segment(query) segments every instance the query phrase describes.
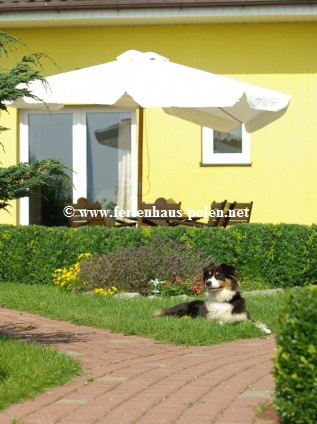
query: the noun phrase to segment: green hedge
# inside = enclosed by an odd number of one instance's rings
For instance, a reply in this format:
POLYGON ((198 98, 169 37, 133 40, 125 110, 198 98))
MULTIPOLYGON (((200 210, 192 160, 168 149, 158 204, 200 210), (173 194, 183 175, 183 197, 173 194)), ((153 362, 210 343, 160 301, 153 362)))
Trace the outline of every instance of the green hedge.
POLYGON ((316 329, 317 317, 317 294, 316 285, 311 288, 306 288, 294 289, 290 291, 280 312, 279 321, 279 326, 277 334, 277 342, 278 348, 275 357, 275 368, 274 372, 276 387, 276 407, 280 415, 282 424, 317 424, 317 333, 316 329))
POLYGON ((39 226, 0 226, 0 281, 11 281, 27 283, 51 283, 51 273, 56 269, 76 262, 79 253, 94 253, 103 254, 115 251, 121 247, 138 247, 151 241, 154 236, 158 237, 179 240, 187 244, 189 249, 201 250, 218 261, 228 262, 238 267, 239 276, 242 281, 263 282, 273 287, 301 286, 317 282, 317 226, 310 226, 283 224, 278 225, 268 224, 244 224, 227 228, 163 227, 145 227, 141 230, 130 228, 114 228, 93 226, 74 229, 63 227, 52 228, 39 226))

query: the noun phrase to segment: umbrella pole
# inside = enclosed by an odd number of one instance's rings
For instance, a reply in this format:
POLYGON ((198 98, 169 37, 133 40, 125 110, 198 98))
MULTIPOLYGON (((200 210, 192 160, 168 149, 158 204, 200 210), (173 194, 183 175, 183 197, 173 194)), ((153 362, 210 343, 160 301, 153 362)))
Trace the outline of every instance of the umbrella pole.
MULTIPOLYGON (((138 178, 137 185, 137 205, 138 211, 142 211, 142 190, 143 168, 143 138, 144 116, 144 110, 140 105, 138 108, 138 171, 137 180, 138 178)), ((142 224, 142 217, 137 215, 137 227, 140 228, 142 224)))

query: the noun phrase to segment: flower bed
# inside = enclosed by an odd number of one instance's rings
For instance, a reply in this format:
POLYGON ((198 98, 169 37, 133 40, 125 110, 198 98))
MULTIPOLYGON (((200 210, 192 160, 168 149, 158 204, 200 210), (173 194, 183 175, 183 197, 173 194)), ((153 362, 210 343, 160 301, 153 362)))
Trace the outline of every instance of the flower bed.
POLYGON ((161 282, 158 288, 160 296, 175 296, 184 295, 193 296, 202 294, 204 291, 204 287, 203 280, 201 276, 196 276, 192 278, 186 278, 176 277, 174 281, 170 282, 161 282))

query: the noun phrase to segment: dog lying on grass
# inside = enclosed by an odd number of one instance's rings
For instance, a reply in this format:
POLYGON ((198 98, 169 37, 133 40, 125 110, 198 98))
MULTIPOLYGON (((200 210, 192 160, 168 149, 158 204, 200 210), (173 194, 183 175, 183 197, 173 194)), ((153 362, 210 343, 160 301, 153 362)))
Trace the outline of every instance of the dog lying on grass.
POLYGON ((218 320, 221 324, 228 323, 235 323, 249 320, 255 325, 267 334, 271 334, 271 332, 264 324, 251 320, 250 315, 246 308, 245 300, 241 295, 241 289, 237 279, 235 267, 224 263, 212 263, 203 269, 204 282, 207 292, 207 301, 198 300, 182 303, 168 309, 161 309, 155 312, 154 317, 170 316, 179 317, 187 317, 195 318, 199 316, 211 320, 218 320))

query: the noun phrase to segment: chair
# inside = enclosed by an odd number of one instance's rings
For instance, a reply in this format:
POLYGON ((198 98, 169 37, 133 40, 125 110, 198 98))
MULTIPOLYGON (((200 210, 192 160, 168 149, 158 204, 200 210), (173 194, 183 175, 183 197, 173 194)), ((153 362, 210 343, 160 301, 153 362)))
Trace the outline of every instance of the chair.
POLYGON ((210 210, 214 212, 214 216, 210 216, 208 223, 196 222, 179 222, 179 225, 183 225, 199 227, 225 227, 241 223, 249 223, 253 204, 253 202, 248 203, 228 202, 225 200, 222 202, 218 203, 214 201, 212 202, 210 210), (247 208, 248 210, 247 214, 244 213, 247 208))
POLYGON ((227 202, 227 200, 222 201, 224 202, 217 202, 213 201, 210 208, 210 211, 214 211, 213 215, 215 215, 209 217, 208 223, 206 223, 195 221, 180 221, 175 225, 182 225, 198 227, 214 227, 223 226, 225 222, 226 217, 225 219, 226 211, 231 208, 231 204, 227 202))
POLYGON ((77 203, 66 205, 74 208, 74 215, 68 218, 69 226, 76 228, 82 226, 93 225, 97 225, 118 227, 127 226, 135 226, 135 223, 131 224, 116 221, 115 224, 109 225, 107 222, 107 216, 102 216, 100 211, 103 211, 100 202, 89 203, 87 198, 82 197, 77 200, 77 203))
POLYGON ((231 209, 232 212, 227 212, 227 216, 224 221, 224 227, 238 224, 243 223, 249 223, 252 209, 253 205, 253 201, 247 203, 232 202, 233 207, 231 209))
POLYGON ((142 202, 142 210, 144 211, 144 215, 142 218, 142 225, 153 226, 164 226, 173 225, 172 222, 177 221, 177 211, 181 211, 181 202, 177 203, 168 203, 165 198, 157 198, 154 203, 148 203, 142 202), (165 214, 161 211, 166 211, 166 214, 165 214), (168 216, 161 216, 166 215, 168 216))
POLYGON ((212 202, 211 206, 210 211, 214 211, 215 215, 216 216, 210 216, 209 220, 208 221, 207 226, 215 227, 222 226, 225 220, 225 216, 226 212, 231 206, 232 205, 227 202, 227 200, 223 200, 225 201, 218 203, 214 201, 212 202))

